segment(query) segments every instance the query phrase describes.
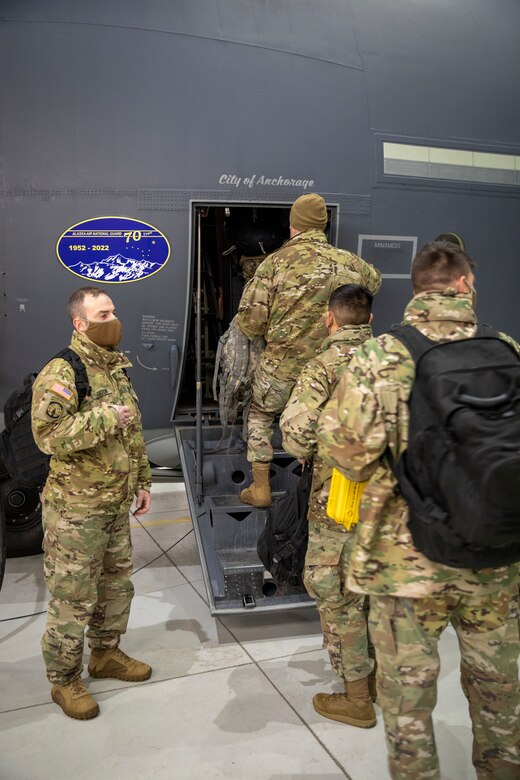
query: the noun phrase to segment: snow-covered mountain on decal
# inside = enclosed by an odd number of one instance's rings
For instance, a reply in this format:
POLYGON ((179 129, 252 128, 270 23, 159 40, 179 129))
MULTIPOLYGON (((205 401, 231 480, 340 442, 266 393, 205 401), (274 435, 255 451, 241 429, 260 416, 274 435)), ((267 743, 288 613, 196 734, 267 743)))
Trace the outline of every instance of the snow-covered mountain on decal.
POLYGON ((126 257, 120 254, 116 254, 108 257, 102 260, 98 260, 88 263, 81 261, 69 267, 71 271, 79 274, 83 277, 107 281, 127 281, 140 278, 149 275, 160 268, 160 264, 144 260, 138 260, 126 257))

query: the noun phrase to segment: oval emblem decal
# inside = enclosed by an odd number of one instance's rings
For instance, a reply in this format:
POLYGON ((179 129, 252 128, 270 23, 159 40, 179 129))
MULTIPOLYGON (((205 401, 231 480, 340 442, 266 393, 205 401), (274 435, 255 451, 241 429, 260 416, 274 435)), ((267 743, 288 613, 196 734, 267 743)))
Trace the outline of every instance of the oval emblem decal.
POLYGON ((93 218, 77 223, 65 231, 58 240, 56 247, 57 258, 71 272, 86 279, 107 283, 123 283, 139 281, 156 273, 164 267, 170 256, 170 245, 166 237, 157 228, 143 221, 121 216, 109 216, 93 218))

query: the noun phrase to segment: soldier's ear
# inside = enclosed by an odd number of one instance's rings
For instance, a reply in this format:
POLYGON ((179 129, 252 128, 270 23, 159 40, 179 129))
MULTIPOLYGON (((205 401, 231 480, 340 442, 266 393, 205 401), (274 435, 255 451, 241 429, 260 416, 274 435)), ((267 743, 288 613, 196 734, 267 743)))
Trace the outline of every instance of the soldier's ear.
POLYGON ((81 333, 85 333, 87 330, 89 325, 88 321, 80 317, 75 317, 72 322, 75 330, 81 333))
POLYGON ((369 324, 371 324, 373 320, 373 313, 370 313, 370 317, 368 323, 369 324))
POLYGON ((466 275, 464 275, 457 279, 455 284, 450 286, 454 287, 457 293, 468 293, 472 291, 472 286, 470 283, 470 281, 466 275))

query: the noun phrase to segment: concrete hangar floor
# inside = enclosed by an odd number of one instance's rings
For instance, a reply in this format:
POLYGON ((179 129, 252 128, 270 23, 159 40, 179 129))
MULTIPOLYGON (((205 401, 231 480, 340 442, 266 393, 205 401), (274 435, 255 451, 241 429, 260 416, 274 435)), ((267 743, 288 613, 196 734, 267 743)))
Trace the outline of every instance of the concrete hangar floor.
MULTIPOLYGON (((132 519, 135 597, 123 649, 153 665, 153 677, 146 683, 85 679, 100 705, 102 714, 90 722, 71 721, 51 700, 38 644, 44 627, 47 596, 43 580, 41 555, 8 560, 0 601, 0 779, 5 780, 105 780, 189 779, 286 780, 303 777, 324 780, 347 777, 353 780, 384 780, 388 777, 382 718, 378 707, 378 726, 367 731, 326 720, 313 711, 312 696, 319 691, 340 690, 321 645, 320 623, 313 607, 278 613, 229 615, 216 618, 210 615, 183 484, 154 483, 152 513, 139 521, 132 519)), ((475 777, 471 762, 471 726, 458 679, 459 656, 454 632, 446 631, 441 642, 442 665, 439 686, 439 701, 434 716, 443 779, 468 780, 475 777)))

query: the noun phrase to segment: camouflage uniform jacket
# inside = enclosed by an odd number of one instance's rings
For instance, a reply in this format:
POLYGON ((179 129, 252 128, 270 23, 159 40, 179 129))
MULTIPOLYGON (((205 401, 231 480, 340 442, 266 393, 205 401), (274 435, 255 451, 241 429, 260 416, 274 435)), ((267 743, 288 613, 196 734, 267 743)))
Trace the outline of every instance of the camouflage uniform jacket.
POLYGON ((332 395, 340 377, 346 369, 357 347, 373 335, 370 325, 348 325, 342 327, 324 341, 321 353, 306 365, 298 379, 280 421, 284 449, 295 457, 300 459, 314 457, 312 489, 308 515, 309 523, 324 525, 336 531, 347 533, 347 529, 327 516, 326 509, 332 473, 332 468, 316 454, 318 419, 325 405, 332 395))
POLYGON ((379 271, 354 254, 329 245, 323 230, 311 229, 297 235, 265 259, 258 268, 253 278, 244 288, 237 317, 238 328, 249 338, 262 335, 267 343, 257 373, 277 374, 280 379, 294 380, 311 357, 315 356, 327 334, 323 317, 330 294, 341 285, 355 283, 363 285, 374 294, 379 290, 381 279, 379 271))
POLYGON ((80 357, 86 368, 91 390, 79 408, 73 368, 63 359, 54 359, 45 366, 36 379, 33 388, 32 419, 33 434, 38 447, 44 452, 51 455, 50 470, 42 496, 44 504, 82 516, 95 509, 97 514, 112 514, 120 511, 122 505, 130 503, 137 489, 150 490, 151 476, 142 433, 141 418, 137 397, 122 369, 132 365, 123 353, 99 347, 84 335, 74 332, 70 346, 80 357), (119 429, 117 412, 109 404, 128 405, 131 413, 131 422, 126 429, 119 429))
MULTIPOLYGON (((396 461, 407 445, 409 412, 407 403, 414 378, 415 364, 405 346, 388 333, 366 342, 357 351, 340 381, 335 395, 325 408, 319 420, 318 451, 326 461, 338 467, 349 478, 356 481, 369 480, 361 501, 360 518, 351 555, 347 588, 357 592, 419 598, 457 592, 485 594, 506 587, 517 575, 518 565, 476 571, 450 567, 430 561, 414 547, 407 525, 407 506, 396 488, 396 481, 383 456, 388 445, 396 461)), ((477 328, 470 295, 457 294, 449 288, 443 293, 422 293, 413 298, 405 311, 404 322, 415 326, 424 334, 435 341, 473 337, 477 328)), ((501 333, 503 338, 518 346, 501 333)))

